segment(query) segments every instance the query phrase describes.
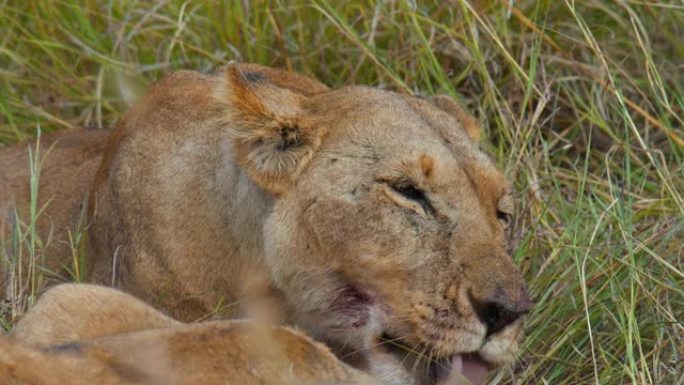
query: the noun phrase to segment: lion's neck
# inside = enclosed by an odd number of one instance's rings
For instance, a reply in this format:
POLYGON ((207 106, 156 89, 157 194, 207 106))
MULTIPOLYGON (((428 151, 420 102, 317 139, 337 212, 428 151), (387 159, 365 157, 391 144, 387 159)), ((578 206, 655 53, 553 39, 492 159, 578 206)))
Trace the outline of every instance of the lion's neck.
MULTIPOLYGON (((234 162, 231 148, 227 139, 222 139, 217 145, 217 161, 215 165, 215 174, 210 177, 206 207, 212 212, 209 216, 216 227, 221 229, 216 235, 216 242, 222 244, 225 255, 215 256, 219 260, 221 279, 225 286, 220 289, 225 289, 230 298, 243 303, 248 302, 246 297, 253 297, 264 291, 270 290, 270 275, 263 261, 264 257, 263 224, 273 208, 273 198, 252 182, 243 170, 234 162)), ((240 308, 239 315, 244 316, 247 311, 240 308)))
POLYGON ((273 198, 252 182, 241 168, 234 163, 228 141, 224 140, 219 145, 219 161, 217 165, 215 179, 216 205, 221 208, 220 213, 224 228, 232 235, 235 242, 235 246, 240 258, 246 263, 261 262, 263 255, 263 225, 273 206, 273 198))
MULTIPOLYGON (((167 151, 154 159, 155 175, 160 175, 152 189, 143 189, 143 203, 150 206, 149 217, 144 218, 142 226, 148 229, 150 236, 142 238, 131 252, 140 256, 147 255, 151 262, 163 268, 164 272, 148 271, 147 274, 158 274, 158 282, 146 282, 144 287, 128 288, 155 302, 158 293, 174 292, 161 306, 170 310, 173 315, 185 320, 192 320, 215 311, 224 316, 243 316, 246 312, 237 304, 242 304, 248 288, 255 285, 251 282, 256 276, 262 282, 267 273, 263 260, 263 224, 272 209, 273 199, 252 182, 234 161, 228 141, 207 126, 187 130, 187 140, 168 143, 167 151)), ((139 164, 149 160, 142 161, 132 160, 139 164)))

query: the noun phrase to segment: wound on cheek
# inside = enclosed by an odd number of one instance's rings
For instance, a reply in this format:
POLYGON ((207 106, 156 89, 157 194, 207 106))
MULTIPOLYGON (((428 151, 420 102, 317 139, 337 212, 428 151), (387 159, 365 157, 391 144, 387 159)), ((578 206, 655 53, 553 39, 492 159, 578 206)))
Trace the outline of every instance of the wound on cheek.
POLYGON ((371 296, 352 285, 346 285, 341 287, 336 291, 330 308, 338 315, 340 323, 339 326, 345 328, 356 328, 365 326, 368 322, 370 317, 370 310, 375 301, 371 296))

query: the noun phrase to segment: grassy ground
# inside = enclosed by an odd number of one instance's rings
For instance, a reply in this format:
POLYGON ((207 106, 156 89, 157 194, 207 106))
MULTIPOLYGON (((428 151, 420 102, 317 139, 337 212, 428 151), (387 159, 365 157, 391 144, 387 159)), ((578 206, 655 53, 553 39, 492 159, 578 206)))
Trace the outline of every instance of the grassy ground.
MULTIPOLYGON (((361 1, 216 1, 79 1, 0 1, 0 147, 34 136, 37 125, 47 132, 79 126, 111 127, 136 95, 167 71, 178 68, 207 70, 230 60, 251 61, 295 70, 318 77, 331 86, 353 83, 376 85, 414 93, 448 93, 460 99, 481 119, 486 145, 518 187, 519 214, 513 236, 518 245, 516 254, 539 304, 529 318, 529 337, 518 365, 493 377, 491 384, 684 384, 684 3, 676 0, 594 0, 381 2, 361 1)), ((22 295, 4 319, 8 323, 31 302, 31 280, 24 281, 22 295)), ((17 240, 29 258, 38 259, 28 225, 17 240)))

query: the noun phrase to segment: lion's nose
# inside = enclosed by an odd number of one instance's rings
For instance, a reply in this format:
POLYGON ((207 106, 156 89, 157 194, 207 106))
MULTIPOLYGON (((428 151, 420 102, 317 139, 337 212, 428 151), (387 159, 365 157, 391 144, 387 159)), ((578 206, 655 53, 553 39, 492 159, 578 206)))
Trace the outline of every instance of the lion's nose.
POLYGON ((487 328, 487 336, 491 335, 500 331, 512 323, 525 314, 533 307, 534 303, 531 299, 526 289, 521 289, 516 295, 508 296, 504 295, 502 290, 496 290, 495 294, 489 298, 483 300, 471 295, 471 302, 478 318, 487 328))

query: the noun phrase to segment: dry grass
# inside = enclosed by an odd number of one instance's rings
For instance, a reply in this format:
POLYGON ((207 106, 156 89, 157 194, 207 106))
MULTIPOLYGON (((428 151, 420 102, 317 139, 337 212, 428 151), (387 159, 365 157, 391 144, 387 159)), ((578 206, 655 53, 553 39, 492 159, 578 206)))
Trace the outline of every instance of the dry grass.
MULTIPOLYGON (((526 352, 514 369, 502 371, 491 380, 491 384, 684 384, 684 368, 684 3, 674 0, 594 0, 381 2, 361 1, 229 1, 213 2, 189 1, 29 1, 0 1, 0 146, 33 137, 38 124, 45 132, 79 126, 111 127, 137 94, 165 72, 178 68, 208 70, 229 60, 252 61, 312 74, 332 86, 351 83, 370 84, 409 92, 453 94, 471 108, 484 127, 487 146, 518 187, 520 204, 514 237, 519 246, 515 255, 524 270, 538 304, 530 320, 526 352)), ((11 258, 50 258, 37 253, 30 217, 18 224, 11 258)), ((36 282, 24 279, 5 308, 7 325, 31 303, 36 282)))

